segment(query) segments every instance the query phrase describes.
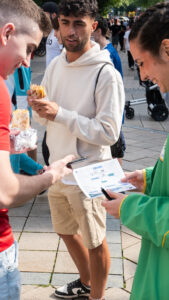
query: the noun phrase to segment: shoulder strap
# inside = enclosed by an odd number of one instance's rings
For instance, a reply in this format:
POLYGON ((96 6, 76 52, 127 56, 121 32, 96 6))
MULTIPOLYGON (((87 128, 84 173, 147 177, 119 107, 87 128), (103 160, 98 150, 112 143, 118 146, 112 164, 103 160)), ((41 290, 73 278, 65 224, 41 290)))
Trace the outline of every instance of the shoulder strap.
POLYGON ((111 63, 107 62, 103 64, 100 69, 97 75, 95 83, 94 94, 94 102, 95 100, 95 95, 96 89, 100 74, 102 70, 105 66, 109 64, 109 65, 113 66, 111 63))

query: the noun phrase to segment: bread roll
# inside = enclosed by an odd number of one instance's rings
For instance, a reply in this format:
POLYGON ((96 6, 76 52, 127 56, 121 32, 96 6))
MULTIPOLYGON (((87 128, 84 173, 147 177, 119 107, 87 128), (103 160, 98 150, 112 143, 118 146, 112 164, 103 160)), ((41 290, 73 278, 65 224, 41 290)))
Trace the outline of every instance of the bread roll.
POLYGON ((40 98, 38 99, 46 97, 45 87, 44 89, 44 87, 40 85, 32 84, 30 87, 33 92, 36 93, 37 98, 40 98))
POLYGON ((30 126, 29 111, 25 109, 18 109, 14 111, 13 110, 12 123, 12 128, 19 128, 21 130, 25 130, 29 128, 30 126))

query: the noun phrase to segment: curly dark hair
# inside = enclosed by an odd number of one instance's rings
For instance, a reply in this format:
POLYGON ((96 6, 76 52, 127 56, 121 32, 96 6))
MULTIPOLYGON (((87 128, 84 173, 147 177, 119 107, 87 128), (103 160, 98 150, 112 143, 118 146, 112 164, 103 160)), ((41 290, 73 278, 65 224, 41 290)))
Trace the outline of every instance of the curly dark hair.
POLYGON ((105 37, 106 37, 108 29, 108 24, 107 19, 104 18, 100 16, 99 15, 96 19, 98 23, 96 30, 100 28, 101 30, 102 35, 105 37))
POLYGON ((59 30, 59 26, 58 17, 53 18, 55 19, 51 19, 51 22, 54 30, 59 30))
POLYGON ((165 39, 169 39, 169 3, 165 2, 161 3, 159 3, 147 9, 137 20, 133 25, 129 36, 129 40, 132 41, 130 40, 138 39, 138 41, 142 49, 150 51, 154 56, 159 56, 161 42, 165 39))
POLYGON ((61 0, 59 6, 59 14, 64 14, 62 15, 67 16, 72 15, 76 17, 81 16, 85 16, 87 15, 93 18, 95 18, 97 14, 98 10, 98 7, 97 0, 61 0))

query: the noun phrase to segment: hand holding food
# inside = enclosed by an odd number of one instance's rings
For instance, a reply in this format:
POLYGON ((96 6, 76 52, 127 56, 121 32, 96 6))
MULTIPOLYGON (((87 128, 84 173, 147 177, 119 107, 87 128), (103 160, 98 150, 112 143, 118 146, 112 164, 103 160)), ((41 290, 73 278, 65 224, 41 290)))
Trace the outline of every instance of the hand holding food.
POLYGON ((10 135, 10 153, 13 154, 17 154, 26 152, 36 148, 37 138, 37 130, 31 128, 30 125, 29 111, 24 109, 17 109, 17 110, 13 112, 10 135))
POLYGON ((45 87, 44 89, 44 87, 40 85, 32 84, 30 87, 31 91, 33 91, 33 94, 37 96, 35 97, 39 99, 46 97, 45 87))

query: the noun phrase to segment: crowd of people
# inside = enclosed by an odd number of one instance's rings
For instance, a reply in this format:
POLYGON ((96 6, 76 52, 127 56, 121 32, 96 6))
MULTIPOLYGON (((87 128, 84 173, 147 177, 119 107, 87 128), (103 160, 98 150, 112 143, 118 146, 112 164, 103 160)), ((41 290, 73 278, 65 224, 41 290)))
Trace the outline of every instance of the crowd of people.
MULTIPOLYGON (((31 0, 0 0, 0 154, 1 161, 0 206, 0 300, 12 299, 20 300, 20 277, 18 269, 18 248, 13 236, 8 216, 8 208, 22 205, 36 195, 48 189, 48 197, 54 230, 64 242, 79 272, 79 278, 55 290, 55 297, 67 299, 87 296, 89 300, 103 300, 110 267, 110 256, 106 238, 106 211, 116 218, 120 218, 123 224, 142 236, 142 247, 131 295, 131 300, 167 300, 168 280, 167 271, 168 249, 168 168, 168 159, 167 154, 169 145, 167 140, 155 167, 128 173, 122 181, 133 183, 139 192, 128 195, 107 191, 114 200, 108 201, 105 197, 87 198, 78 186, 70 168, 66 165, 76 158, 87 158, 75 165, 79 167, 117 157, 122 165, 125 148, 125 140, 121 129, 124 118, 125 95, 124 90, 122 65, 117 50, 120 43, 120 51, 127 51, 129 67, 132 71, 135 64, 140 70, 141 80, 150 80, 158 84, 163 94, 169 91, 169 32, 168 27, 169 3, 162 3, 146 10, 135 23, 119 24, 117 19, 110 25, 107 20, 98 15, 98 7, 97 0, 61 0, 58 6, 53 2, 47 2, 40 8, 31 0), (29 90, 30 84, 29 80, 27 103, 32 112, 34 120, 46 127, 42 148, 46 165, 43 166, 34 161, 34 168, 43 169, 42 175, 35 175, 36 171, 29 176, 21 175, 22 166, 12 163, 12 156, 21 159, 24 153, 11 153, 10 142, 11 99, 16 90, 17 80, 13 81, 11 97, 8 92, 12 88, 7 77, 20 69, 29 68, 31 55, 38 46, 43 36, 46 36, 46 68, 41 85, 46 89, 46 100, 37 98, 35 93, 29 90), (108 31, 112 33, 110 41, 108 31)), ((29 168, 32 163, 30 158, 29 168)))

